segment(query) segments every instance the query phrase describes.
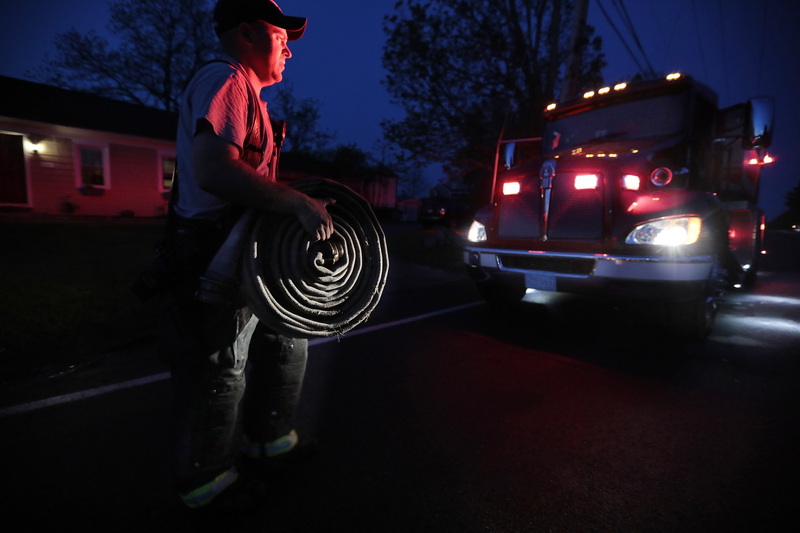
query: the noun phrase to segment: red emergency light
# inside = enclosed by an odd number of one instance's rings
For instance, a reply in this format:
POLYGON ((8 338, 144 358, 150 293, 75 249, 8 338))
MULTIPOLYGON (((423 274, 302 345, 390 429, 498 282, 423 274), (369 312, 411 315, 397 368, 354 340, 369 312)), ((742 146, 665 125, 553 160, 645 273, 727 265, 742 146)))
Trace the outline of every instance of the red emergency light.
POLYGON ((775 161, 774 157, 768 154, 764 154, 763 158, 755 157, 748 160, 748 165, 766 165, 771 164, 775 161))
POLYGON ((504 182, 502 188, 503 195, 507 196, 520 194, 521 188, 521 184, 516 181, 510 181, 508 182, 504 182))

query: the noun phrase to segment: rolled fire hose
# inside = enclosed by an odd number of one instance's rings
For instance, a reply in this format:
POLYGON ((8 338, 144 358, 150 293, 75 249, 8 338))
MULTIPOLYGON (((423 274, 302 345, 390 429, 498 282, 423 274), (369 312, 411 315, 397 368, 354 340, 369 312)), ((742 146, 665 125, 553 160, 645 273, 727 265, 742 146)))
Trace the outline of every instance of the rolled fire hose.
MULTIPOLYGON (((242 246, 241 267, 241 288, 245 300, 255 315, 272 330, 289 337, 300 338, 339 336, 366 321, 379 302, 387 279, 389 263, 385 236, 369 204, 360 196, 345 186, 323 178, 295 182, 292 187, 314 198, 332 198, 336 202, 327 206, 334 225, 334 233, 327 241, 313 242, 295 216, 250 211, 242 217, 222 248, 242 246), (244 241, 234 242, 244 234, 244 241)), ((208 269, 217 273, 225 270, 218 255, 208 269)))

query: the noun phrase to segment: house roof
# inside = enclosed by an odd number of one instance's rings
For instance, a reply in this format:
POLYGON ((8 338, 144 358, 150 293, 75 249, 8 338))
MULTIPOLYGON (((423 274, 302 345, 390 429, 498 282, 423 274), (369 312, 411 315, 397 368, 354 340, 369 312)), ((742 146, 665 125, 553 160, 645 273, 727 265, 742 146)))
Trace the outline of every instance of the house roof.
POLYGON ((174 141, 176 137, 178 114, 163 110, 115 100, 47 85, 4 76, 0 76, 0 116, 92 130, 140 136, 149 138, 174 141))

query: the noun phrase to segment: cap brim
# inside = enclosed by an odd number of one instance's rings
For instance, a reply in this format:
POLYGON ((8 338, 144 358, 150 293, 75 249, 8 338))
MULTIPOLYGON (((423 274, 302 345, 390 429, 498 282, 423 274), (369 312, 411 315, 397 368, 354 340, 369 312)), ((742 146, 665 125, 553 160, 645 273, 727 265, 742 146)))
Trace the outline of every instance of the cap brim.
POLYGON ((296 40, 303 36, 307 23, 307 18, 301 17, 284 16, 284 21, 283 28, 286 29, 289 40, 296 40))

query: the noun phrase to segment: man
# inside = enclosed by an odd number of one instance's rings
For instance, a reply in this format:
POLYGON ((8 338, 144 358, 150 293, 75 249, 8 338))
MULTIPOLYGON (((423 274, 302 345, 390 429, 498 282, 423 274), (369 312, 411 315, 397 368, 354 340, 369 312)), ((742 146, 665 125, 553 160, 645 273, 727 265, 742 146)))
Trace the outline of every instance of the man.
POLYGON ((218 0, 214 10, 214 23, 225 57, 202 68, 189 84, 181 104, 177 145, 178 177, 165 247, 191 264, 163 296, 159 352, 170 365, 175 396, 176 435, 175 472, 178 493, 185 504, 192 509, 225 510, 256 506, 264 496, 260 480, 273 464, 304 456, 310 447, 300 443, 291 423, 306 366, 307 340, 290 339, 270 331, 236 301, 211 305, 195 299, 199 277, 244 207, 295 215, 314 240, 328 240, 334 228, 326 207, 329 201, 314 199, 275 182, 275 141, 265 102, 259 97, 262 88, 280 82, 287 58, 292 57, 287 42, 302 37, 308 19, 284 15, 273 0, 218 0), (242 444, 234 444, 241 398, 242 444), (245 395, 245 363, 250 364, 245 395))

